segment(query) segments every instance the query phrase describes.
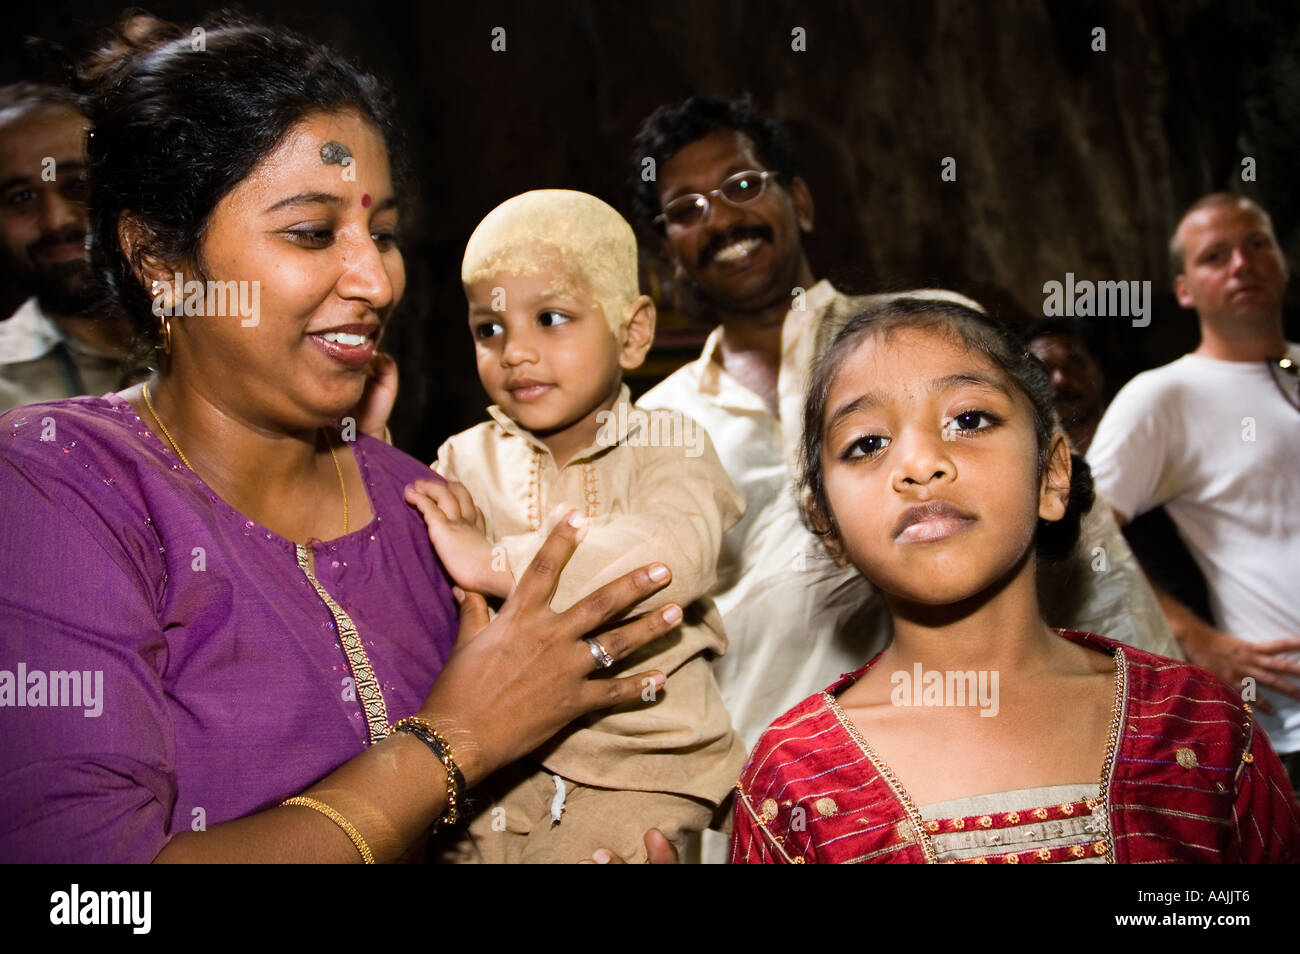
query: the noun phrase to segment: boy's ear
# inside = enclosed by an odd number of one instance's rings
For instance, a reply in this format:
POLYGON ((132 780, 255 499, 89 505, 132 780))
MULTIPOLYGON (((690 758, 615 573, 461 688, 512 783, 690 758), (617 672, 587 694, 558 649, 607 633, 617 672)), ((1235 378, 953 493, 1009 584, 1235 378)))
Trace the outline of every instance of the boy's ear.
POLYGON ((657 313, 653 300, 647 295, 641 295, 629 305, 626 312, 625 327, 620 358, 620 366, 625 370, 634 370, 642 365, 653 342, 656 328, 657 313))
POLYGON ((1072 466, 1069 443, 1064 434, 1058 431, 1052 436, 1047 465, 1042 480, 1040 496, 1039 518, 1054 523, 1065 516, 1070 495, 1072 472, 1072 466))

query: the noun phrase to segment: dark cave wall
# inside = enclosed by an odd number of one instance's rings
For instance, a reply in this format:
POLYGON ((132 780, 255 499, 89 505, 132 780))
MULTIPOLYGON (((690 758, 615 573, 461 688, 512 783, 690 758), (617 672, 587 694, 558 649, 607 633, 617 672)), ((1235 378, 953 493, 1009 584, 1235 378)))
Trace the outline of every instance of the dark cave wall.
MULTIPOLYGON (((1105 2, 887 3, 700 2, 608 3, 573 0, 465 5, 400 3, 369 6, 320 0, 258 5, 258 15, 304 29, 353 53, 395 83, 410 132, 412 162, 419 184, 407 223, 408 295, 385 344, 400 361, 403 385, 393 430, 399 445, 428 460, 444 437, 481 419, 485 400, 475 375, 457 276, 463 244, 482 214, 511 194, 537 187, 584 188, 625 208, 631 134, 657 103, 699 92, 750 92, 794 129, 818 209, 816 233, 808 241, 816 273, 856 290, 942 285, 969 292, 1012 321, 1041 314, 1044 282, 1065 278, 1152 280, 1157 313, 1147 329, 1118 318, 1098 321, 1112 389, 1136 371, 1171 359, 1196 342, 1194 318, 1173 304, 1165 245, 1180 210, 1205 191, 1234 186, 1269 208, 1292 261, 1300 243, 1300 193, 1293 178, 1300 93, 1300 16, 1290 4, 1105 2), (1257 182, 1240 182, 1241 157, 1255 157, 1257 182), (957 181, 940 181, 940 160, 956 159, 957 181), (507 52, 489 49, 496 25, 506 28, 507 52), (806 30, 807 51, 790 49, 794 27, 806 30), (1106 52, 1091 50, 1095 26, 1106 30, 1106 52)), ((21 36, 44 35, 76 48, 121 8, 114 5, 71 3, 16 11, 4 65, 7 79, 19 75, 21 36)), ((187 25, 198 21, 204 4, 158 3, 150 9, 187 25)))

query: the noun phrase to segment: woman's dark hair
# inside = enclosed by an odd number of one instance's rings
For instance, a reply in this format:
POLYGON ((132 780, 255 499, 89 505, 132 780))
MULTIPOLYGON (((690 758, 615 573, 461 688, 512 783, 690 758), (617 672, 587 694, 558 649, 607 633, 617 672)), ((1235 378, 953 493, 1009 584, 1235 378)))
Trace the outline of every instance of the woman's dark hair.
POLYGON ((152 356, 160 330, 151 308, 153 298, 139 277, 143 260, 185 261, 201 272, 200 248, 216 204, 283 142, 291 128, 311 113, 353 109, 378 128, 392 157, 395 184, 405 177, 391 96, 379 81, 325 46, 293 33, 224 15, 192 33, 135 11, 123 18, 111 40, 87 61, 80 78, 88 88, 92 131, 88 146, 90 237, 92 262, 136 332, 138 358, 152 356), (143 240, 128 255, 119 241, 118 225, 125 214, 136 223, 143 240))
MULTIPOLYGON (((850 318, 815 361, 805 406, 801 456, 800 486, 804 522, 835 557, 843 552, 837 524, 828 500, 822 467, 824 417, 831 387, 847 355, 864 339, 905 329, 916 329, 948 335, 991 361, 1027 399, 1031 407, 1038 451, 1037 469, 1040 476, 1048 465, 1051 439, 1061 428, 1053 403, 1048 373, 1040 360, 1025 350, 1010 330, 977 311, 954 302, 903 297, 868 309, 850 318)), ((1037 559, 1048 562, 1064 559, 1077 542, 1081 520, 1094 503, 1092 473, 1083 458, 1072 454, 1072 477, 1066 512, 1060 521, 1039 520, 1035 540, 1037 559)))
POLYGON ((25 111, 58 106, 65 106, 81 112, 85 108, 80 98, 72 89, 43 83, 18 82, 0 87, 0 113, 17 110, 25 111))
POLYGON ((719 129, 731 129, 746 135, 753 144, 758 158, 770 169, 780 173, 779 179, 787 185, 798 175, 798 153, 785 127, 760 111, 750 95, 731 99, 703 95, 693 96, 679 103, 661 105, 644 120, 634 140, 630 183, 636 214, 645 226, 663 230, 652 223, 661 210, 656 181, 644 177, 644 159, 652 158, 656 169, 683 148, 719 129))

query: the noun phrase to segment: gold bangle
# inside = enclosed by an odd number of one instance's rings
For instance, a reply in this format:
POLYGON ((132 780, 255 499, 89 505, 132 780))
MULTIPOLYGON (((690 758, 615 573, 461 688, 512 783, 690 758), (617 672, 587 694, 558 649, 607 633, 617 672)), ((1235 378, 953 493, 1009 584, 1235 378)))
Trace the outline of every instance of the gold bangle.
POLYGON ((324 815, 334 823, 346 834, 360 854, 365 864, 374 864, 375 860, 371 851, 361 834, 344 816, 328 805, 316 799, 304 796, 296 796, 282 802, 280 806, 300 806, 310 808, 324 815))
POLYGON ((444 766, 446 782, 447 809, 434 827, 443 824, 453 825, 458 822, 461 793, 464 787, 464 778, 455 761, 450 745, 442 734, 438 732, 430 722, 419 717, 413 716, 401 719, 391 727, 390 734, 401 731, 414 735, 430 749, 444 766))

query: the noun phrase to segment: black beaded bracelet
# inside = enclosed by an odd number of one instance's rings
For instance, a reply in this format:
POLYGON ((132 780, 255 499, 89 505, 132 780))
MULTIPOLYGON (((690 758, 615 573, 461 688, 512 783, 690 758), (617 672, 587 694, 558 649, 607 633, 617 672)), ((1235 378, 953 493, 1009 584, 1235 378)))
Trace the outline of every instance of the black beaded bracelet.
POLYGON ((434 825, 435 832, 442 824, 455 825, 459 818, 460 795, 465 789, 465 780, 454 759, 450 746, 445 739, 430 723, 417 717, 407 717, 394 724, 391 728, 393 732, 405 732, 414 736, 427 746, 444 766, 447 784, 447 808, 444 814, 434 825))

